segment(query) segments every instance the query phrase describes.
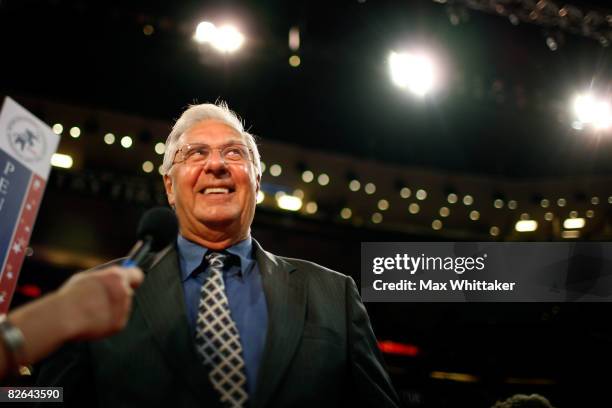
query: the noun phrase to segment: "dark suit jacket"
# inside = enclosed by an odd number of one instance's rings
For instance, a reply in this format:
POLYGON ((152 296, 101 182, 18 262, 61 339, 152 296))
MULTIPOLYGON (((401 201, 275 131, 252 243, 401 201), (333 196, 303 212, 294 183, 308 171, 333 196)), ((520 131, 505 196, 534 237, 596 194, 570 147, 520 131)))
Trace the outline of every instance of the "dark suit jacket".
MULTIPOLYGON (((269 325, 255 395, 250 396, 250 407, 301 407, 352 406, 397 407, 397 397, 384 367, 368 317, 353 280, 349 277, 307 261, 276 256, 266 251, 254 240, 254 249, 262 280, 268 307, 269 325)), ((186 407, 217 407, 219 398, 209 381, 207 369, 201 364, 188 326, 176 247, 170 247, 150 259, 145 266, 146 277, 141 287, 136 291, 133 311, 126 328, 114 336, 98 341, 69 345, 54 356, 42 367, 38 380, 40 386, 64 386, 64 400, 68 406, 95 406, 108 407, 161 406, 186 407)))

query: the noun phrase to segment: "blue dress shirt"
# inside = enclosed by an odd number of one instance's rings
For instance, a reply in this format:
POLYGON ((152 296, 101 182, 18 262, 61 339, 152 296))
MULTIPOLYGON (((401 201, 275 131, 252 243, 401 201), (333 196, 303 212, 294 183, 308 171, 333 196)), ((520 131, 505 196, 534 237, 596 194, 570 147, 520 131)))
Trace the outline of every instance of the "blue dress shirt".
MULTIPOLYGON (((239 333, 243 351, 247 381, 247 389, 251 398, 255 395, 257 376, 265 344, 268 321, 267 306, 263 289, 260 272, 252 253, 252 240, 250 236, 224 251, 239 258, 240 262, 232 263, 224 268, 223 275, 230 311, 239 333)), ((201 273, 201 266, 208 249, 186 239, 179 234, 177 241, 182 282, 185 298, 188 322, 194 337, 199 303, 201 296, 201 287, 210 274, 208 266, 201 273)))

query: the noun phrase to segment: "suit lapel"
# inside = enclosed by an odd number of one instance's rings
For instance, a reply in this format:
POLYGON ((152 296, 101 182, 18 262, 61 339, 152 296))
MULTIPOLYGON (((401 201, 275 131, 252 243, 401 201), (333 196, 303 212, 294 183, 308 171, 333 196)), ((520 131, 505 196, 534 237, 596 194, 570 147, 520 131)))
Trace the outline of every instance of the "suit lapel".
POLYGON ((179 263, 175 247, 171 246, 156 257, 149 268, 142 286, 136 291, 136 301, 162 353, 174 370, 173 375, 181 376, 186 384, 190 387, 199 400, 208 404, 214 404, 219 401, 218 395, 210 383, 207 370, 198 358, 193 339, 187 323, 183 290, 181 284, 179 263))
POLYGON ((296 269, 291 264, 263 250, 257 241, 253 240, 256 258, 262 277, 262 283, 267 302, 268 314, 268 326, 265 346, 258 375, 257 390, 252 402, 252 408, 261 408, 267 404, 280 382, 295 352, 302 334, 306 309, 306 295, 304 275, 299 273, 291 273, 296 269))

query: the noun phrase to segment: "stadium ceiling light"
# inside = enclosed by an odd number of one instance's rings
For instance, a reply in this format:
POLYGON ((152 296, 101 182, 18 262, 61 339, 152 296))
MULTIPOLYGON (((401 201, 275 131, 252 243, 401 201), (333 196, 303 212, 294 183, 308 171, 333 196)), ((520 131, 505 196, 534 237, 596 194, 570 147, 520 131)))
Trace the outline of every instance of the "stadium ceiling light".
POLYGON ((309 183, 313 181, 314 177, 313 171, 307 170, 302 173, 302 179, 305 183, 309 183))
POLYGON ((567 239, 575 239, 580 237, 580 231, 576 230, 565 230, 567 231, 562 231, 562 238, 567 239))
POLYGON ((145 173, 150 173, 154 170, 154 166, 152 162, 150 161, 146 161, 142 164, 142 168, 145 173))
POLYGON ((340 214, 342 218, 343 219, 347 219, 351 218, 352 214, 352 210, 350 208, 346 207, 341 210, 340 214))
POLYGON ((231 25, 225 25, 218 27, 211 22, 203 21, 198 24, 193 39, 200 44, 209 44, 217 50, 223 53, 232 53, 238 50, 243 44, 245 40, 244 35, 235 27, 231 25))
POLYGON ((161 142, 159 142, 155 145, 154 149, 157 154, 162 155, 165 153, 165 144, 161 142))
POLYGON ((237 51, 241 47, 244 42, 244 36, 238 30, 238 29, 230 25, 219 27, 217 31, 217 36, 215 40, 212 44, 216 49, 222 52, 227 53, 231 53, 237 51))
POLYGON ((205 21, 201 21, 197 26, 194 36, 194 41, 201 43, 212 43, 216 37, 217 29, 213 23, 205 21))
POLYGON ((81 134, 81 131, 79 127, 75 126, 69 130, 70 135, 74 138, 78 138, 81 134))
POLYGON ((289 34, 288 43, 290 49, 295 52, 299 50, 300 46, 300 32, 299 27, 295 26, 289 30, 289 34))
POLYGON ((300 198, 290 195, 283 195, 277 198, 277 204, 279 208, 290 211, 298 211, 302 206, 302 201, 300 198))
POLYGON ((73 163, 73 160, 71 156, 66 154, 54 153, 52 156, 51 161, 51 165, 55 167, 64 168, 68 169, 72 167, 73 163))
POLYGON ((519 220, 515 225, 515 230, 519 232, 531 232, 536 230, 538 225, 537 221, 533 220, 519 220))
POLYGON ((128 148, 132 146, 133 142, 132 138, 129 136, 123 136, 120 141, 121 146, 127 149, 128 148))
POLYGON ((599 130, 606 129, 612 125, 612 109, 609 102, 602 98, 597 97, 591 93, 584 93, 576 96, 573 101, 573 108, 576 120, 573 126, 576 130, 577 126, 581 128, 585 125, 590 125, 599 130))
POLYGON ((318 207, 316 202, 308 202, 305 208, 307 213, 309 214, 313 214, 317 212, 318 208, 318 207))
POLYGON ((274 164, 272 165, 271 166, 269 172, 273 177, 277 177, 281 175, 282 171, 282 167, 278 164, 274 164))
POLYGON ((436 68, 432 60, 428 56, 419 53, 397 52, 391 52, 388 59, 391 78, 393 83, 399 87, 406 89, 418 96, 423 97, 434 88, 436 80, 436 68))
POLYGON ((57 123, 53 125, 52 129, 55 134, 59 135, 63 132, 63 128, 62 124, 58 123, 57 123))
POLYGON ((584 227, 585 225, 585 219, 583 218, 567 218, 569 219, 565 219, 563 223, 563 227, 568 230, 579 229, 584 227))

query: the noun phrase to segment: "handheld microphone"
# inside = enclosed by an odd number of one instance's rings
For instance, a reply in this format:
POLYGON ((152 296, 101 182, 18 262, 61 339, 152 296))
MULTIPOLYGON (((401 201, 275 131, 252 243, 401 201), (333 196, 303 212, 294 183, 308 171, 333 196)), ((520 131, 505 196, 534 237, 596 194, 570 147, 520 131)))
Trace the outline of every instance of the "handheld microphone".
POLYGON ((140 220, 137 233, 138 240, 129 253, 127 257, 122 263, 122 267, 130 267, 139 266, 148 254, 152 251, 156 252, 162 249, 169 244, 175 239, 178 233, 178 223, 175 215, 173 211, 166 207, 157 207, 147 210, 140 220))

